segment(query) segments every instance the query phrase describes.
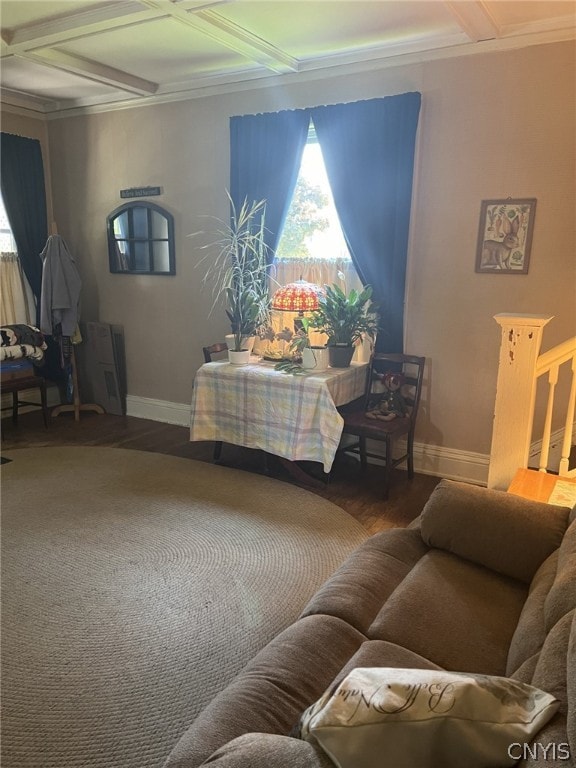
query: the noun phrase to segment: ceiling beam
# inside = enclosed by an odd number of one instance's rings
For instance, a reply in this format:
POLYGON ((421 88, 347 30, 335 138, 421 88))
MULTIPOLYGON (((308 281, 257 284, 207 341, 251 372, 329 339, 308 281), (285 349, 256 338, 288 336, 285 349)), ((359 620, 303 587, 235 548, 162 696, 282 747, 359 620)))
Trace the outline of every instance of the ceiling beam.
POLYGON ((212 10, 207 6, 221 3, 205 3, 192 5, 188 3, 176 4, 168 0, 141 0, 148 8, 155 9, 192 28, 221 45, 240 54, 249 60, 277 73, 297 72, 299 68, 298 60, 264 40, 212 10))
POLYGON ((145 7, 131 0, 118 0, 120 1, 52 18, 35 24, 24 25, 13 30, 2 30, 2 37, 7 53, 18 54, 50 46, 57 45, 80 38, 104 32, 113 29, 135 25, 169 15, 156 9, 145 7))
POLYGON ((471 41, 477 42, 485 40, 496 39, 501 37, 501 31, 491 15, 485 3, 477 0, 472 1, 468 0, 444 1, 445 6, 456 19, 462 29, 471 41))
POLYGON ((22 92, 15 89, 0 87, 0 100, 4 109, 8 106, 35 112, 44 113, 58 108, 58 102, 51 99, 44 99, 40 97, 36 97, 26 92, 22 92))
POLYGON ((52 68, 68 72, 96 82, 103 83, 112 87, 135 94, 147 96, 155 93, 158 89, 158 84, 143 79, 118 70, 109 66, 80 57, 68 54, 56 49, 47 49, 27 54, 24 58, 52 68))

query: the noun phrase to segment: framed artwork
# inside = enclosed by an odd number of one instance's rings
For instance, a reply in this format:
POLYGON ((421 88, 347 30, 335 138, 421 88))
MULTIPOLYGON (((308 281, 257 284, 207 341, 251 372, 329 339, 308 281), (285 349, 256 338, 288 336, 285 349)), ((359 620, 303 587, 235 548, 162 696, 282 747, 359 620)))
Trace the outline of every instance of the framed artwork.
POLYGON ((482 200, 476 256, 476 272, 499 274, 528 274, 536 202, 536 198, 520 199, 508 199, 501 200, 482 200))

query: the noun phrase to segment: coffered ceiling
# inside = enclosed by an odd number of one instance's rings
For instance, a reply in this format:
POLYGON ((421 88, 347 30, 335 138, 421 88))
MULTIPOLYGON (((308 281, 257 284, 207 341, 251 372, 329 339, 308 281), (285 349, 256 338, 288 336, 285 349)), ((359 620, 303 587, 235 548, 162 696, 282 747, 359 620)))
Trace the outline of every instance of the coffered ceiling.
POLYGON ((348 68, 368 68, 415 58, 462 54, 482 49, 491 50, 572 39, 576 36, 576 0, 509 1, 505 0, 284 0, 73 0, 0 0, 1 51, 0 92, 2 103, 43 113, 58 113, 81 109, 111 109, 125 104, 185 98, 219 90, 275 82, 278 76, 294 80, 321 76, 348 68))

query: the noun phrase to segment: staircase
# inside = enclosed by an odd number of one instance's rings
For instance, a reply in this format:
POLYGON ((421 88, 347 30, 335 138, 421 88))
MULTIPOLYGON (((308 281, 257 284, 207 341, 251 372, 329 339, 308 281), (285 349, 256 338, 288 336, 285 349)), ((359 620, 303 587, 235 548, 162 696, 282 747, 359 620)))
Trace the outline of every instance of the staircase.
POLYGON ((493 432, 488 477, 488 488, 507 489, 518 468, 526 468, 534 464, 540 472, 553 472, 562 477, 576 477, 574 438, 576 433, 575 420, 576 396, 576 337, 571 338, 544 353, 540 353, 543 329, 553 317, 540 315, 499 314, 494 317, 501 327, 501 344, 493 432), (533 435, 537 391, 543 387, 545 403, 541 435, 533 435), (557 397, 557 386, 561 377, 563 382, 557 397))

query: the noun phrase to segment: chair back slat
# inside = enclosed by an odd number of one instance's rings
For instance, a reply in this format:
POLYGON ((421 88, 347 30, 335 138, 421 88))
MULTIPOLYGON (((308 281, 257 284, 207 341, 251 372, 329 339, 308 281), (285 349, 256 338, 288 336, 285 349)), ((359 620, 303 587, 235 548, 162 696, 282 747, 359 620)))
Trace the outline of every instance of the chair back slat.
POLYGON ((415 422, 421 395, 425 362, 425 357, 395 353, 381 353, 375 352, 372 356, 370 364, 365 397, 365 408, 367 408, 374 395, 372 389, 374 378, 374 373, 383 374, 389 372, 396 372, 402 374, 404 380, 401 389, 402 396, 409 409, 409 418, 415 422))
POLYGON ((203 352, 205 364, 206 363, 212 362, 213 356, 224 352, 228 351, 228 345, 224 342, 220 342, 209 346, 203 347, 203 352))

